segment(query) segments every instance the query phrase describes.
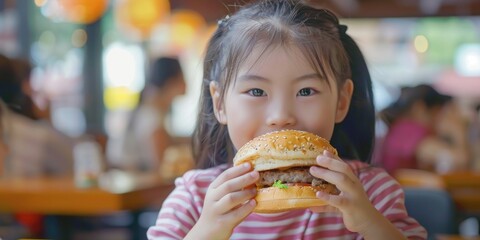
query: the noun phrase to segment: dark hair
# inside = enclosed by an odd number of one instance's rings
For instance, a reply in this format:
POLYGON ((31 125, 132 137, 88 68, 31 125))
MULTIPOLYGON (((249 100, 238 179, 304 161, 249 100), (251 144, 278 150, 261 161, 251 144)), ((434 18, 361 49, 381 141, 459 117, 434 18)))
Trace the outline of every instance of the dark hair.
POLYGON ((165 57, 161 57, 154 60, 150 66, 150 72, 148 76, 145 88, 141 91, 140 96, 139 102, 143 102, 144 96, 147 89, 152 87, 156 89, 161 89, 170 81, 174 79, 177 75, 183 74, 179 60, 177 58, 165 57))
POLYGON ((18 58, 16 59, 12 59, 12 62, 18 78, 21 82, 27 81, 28 83, 30 80, 30 78, 32 70, 32 67, 31 62, 25 59, 18 58))
POLYGON ((154 60, 151 66, 150 73, 147 83, 152 85, 158 88, 164 87, 168 81, 182 73, 181 66, 179 60, 175 58, 166 57, 162 57, 154 60))
POLYGON ((15 68, 14 62, 10 59, 0 54, 0 97, 10 109, 20 114, 32 119, 36 119, 34 115, 33 107, 33 103, 29 97, 23 93, 21 80, 18 75, 15 68))
POLYGON ((228 134, 227 127, 221 124, 216 120, 209 85, 211 81, 216 81, 220 89, 220 99, 223 99, 226 90, 233 81, 242 62, 247 58, 254 48, 260 44, 264 44, 264 51, 271 46, 286 45, 292 43, 297 46, 322 78, 331 80, 342 86, 348 78, 353 80, 355 87, 352 99, 352 104, 345 120, 341 124, 336 124, 332 143, 339 151, 341 157, 350 158, 355 157, 368 162, 373 143, 374 129, 374 112, 370 77, 363 56, 354 41, 345 34, 346 27, 339 24, 337 17, 327 9, 316 9, 293 0, 264 0, 246 6, 231 17, 222 20, 208 45, 204 61, 204 72, 200 103, 200 110, 193 138, 193 152, 199 168, 206 168, 228 162, 233 158, 235 150, 228 134))
MULTIPOLYGON (((139 102, 141 103, 144 101, 146 92, 147 89, 152 87, 156 89, 162 89, 168 82, 172 81, 175 77, 183 74, 183 72, 179 61, 177 58, 167 57, 161 57, 156 59, 151 63, 150 68, 150 73, 147 79, 146 85, 140 94, 139 102)), ((131 115, 129 121, 127 128, 132 129, 135 124, 135 116, 136 116, 140 106, 139 103, 131 115)))
POLYGON ((4 115, 3 110, 3 105, 0 101, 0 141, 4 139, 2 139, 3 137, 3 113, 4 115))
POLYGON ((405 87, 401 88, 400 95, 397 100, 383 110, 379 113, 379 117, 388 125, 390 125, 394 122, 401 116, 407 112, 416 102, 420 101, 424 103, 428 110, 438 106, 442 106, 452 100, 451 96, 441 94, 438 92, 431 86, 425 84, 421 84, 413 87, 405 87))
POLYGON ((17 77, 12 61, 8 58, 0 54, 0 97, 5 103, 10 104, 14 103, 19 100, 17 100, 18 96, 21 92, 21 86, 20 82, 17 77))
POLYGON ((332 145, 336 147, 341 157, 348 159, 358 159, 364 162, 370 162, 375 142, 375 114, 372 85, 371 79, 365 59, 361 51, 353 39, 346 34, 341 34, 341 40, 348 55, 351 74, 351 78, 354 83, 354 89, 349 110, 344 120, 340 123, 336 124, 331 141, 332 145))

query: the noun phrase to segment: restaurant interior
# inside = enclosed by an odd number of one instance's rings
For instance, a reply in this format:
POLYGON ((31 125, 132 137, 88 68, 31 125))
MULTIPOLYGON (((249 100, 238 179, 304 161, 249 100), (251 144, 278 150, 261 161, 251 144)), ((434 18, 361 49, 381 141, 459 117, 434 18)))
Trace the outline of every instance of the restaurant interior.
MULTIPOLYGON (((219 21, 250 1, 228 0, 0 0, 0 56, 10 61, 14 67, 22 96, 21 102, 10 103, 2 95, 0 121, 0 239, 147 239, 147 229, 154 225, 163 201, 174 188, 174 180, 196 166, 190 146, 198 112, 205 48, 219 21), (172 71, 178 64, 182 82, 159 84, 172 87, 168 90, 157 88, 152 75, 172 71), (166 68, 158 59, 171 59, 166 68), (162 130, 147 127, 153 124, 162 125, 162 130), (156 151, 150 154, 148 147, 153 144, 156 151), (18 140, 13 134, 24 134, 18 140)), ((479 239, 480 205, 480 0, 307 0, 311 6, 330 9, 338 15, 341 23, 348 26, 348 32, 361 48, 367 62, 372 80, 376 120, 376 142, 371 164, 377 167, 386 168, 405 190, 405 203, 408 213, 419 221, 429 232, 429 239, 479 239), (391 125, 382 119, 383 113, 407 91, 420 85, 431 86, 440 96, 449 96, 449 105, 439 118, 430 123, 453 135, 437 136, 446 146, 460 138, 461 147, 451 152, 431 148, 426 154, 435 156, 431 164, 397 168, 390 171, 381 159, 391 125)), ((14 90, 0 82, 0 93, 9 96, 14 90)), ((11 81, 1 76, 0 81, 11 81)))

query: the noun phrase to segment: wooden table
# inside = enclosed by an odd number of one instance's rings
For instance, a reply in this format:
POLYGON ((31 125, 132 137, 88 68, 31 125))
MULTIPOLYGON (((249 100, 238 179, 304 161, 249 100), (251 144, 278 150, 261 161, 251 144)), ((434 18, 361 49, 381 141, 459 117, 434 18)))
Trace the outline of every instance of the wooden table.
POLYGON ((473 213, 480 213, 480 172, 462 171, 464 172, 455 172, 443 174, 439 175, 443 181, 448 192, 450 193, 458 208, 463 211, 473 213))
POLYGON ((480 240, 480 237, 475 236, 473 237, 464 237, 456 235, 439 235, 435 238, 438 240, 480 240))
POLYGON ((401 169, 394 174, 394 176, 400 183, 402 185, 406 187, 425 187, 443 189, 447 190, 451 195, 459 210, 470 213, 480 213, 480 172, 464 171, 453 172, 441 174, 437 174, 420 170, 410 169, 401 169))
POLYGON ((126 210, 137 210, 152 206, 159 207, 168 194, 173 190, 174 186, 173 181, 164 181, 159 176, 145 175, 131 175, 123 173, 115 172, 102 176, 100 187, 88 188, 84 189, 76 187, 73 178, 17 180, 13 179, 9 180, 0 180, 0 212, 12 213, 21 212, 29 212, 53 215, 91 215, 104 214, 117 211, 126 210))

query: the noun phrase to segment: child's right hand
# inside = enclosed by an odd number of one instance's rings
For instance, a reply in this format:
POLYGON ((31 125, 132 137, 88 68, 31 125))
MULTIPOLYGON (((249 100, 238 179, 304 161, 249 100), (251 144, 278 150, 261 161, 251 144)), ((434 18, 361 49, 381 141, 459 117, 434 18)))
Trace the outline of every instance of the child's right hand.
POLYGON ((188 234, 186 238, 197 239, 229 239, 235 227, 246 217, 251 213, 256 205, 254 198, 256 191, 256 187, 249 187, 257 181, 259 177, 258 171, 251 171, 250 163, 245 163, 228 169, 219 175, 210 185, 207 191, 203 208, 200 218, 188 234))

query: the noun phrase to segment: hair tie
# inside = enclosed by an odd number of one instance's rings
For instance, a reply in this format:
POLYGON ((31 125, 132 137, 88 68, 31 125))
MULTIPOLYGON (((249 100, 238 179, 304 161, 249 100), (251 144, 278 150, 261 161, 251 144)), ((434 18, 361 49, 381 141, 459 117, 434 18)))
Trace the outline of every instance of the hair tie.
POLYGON ((217 22, 219 27, 219 28, 223 28, 226 27, 227 21, 228 21, 230 17, 231 16, 227 15, 222 19, 221 19, 217 22))

